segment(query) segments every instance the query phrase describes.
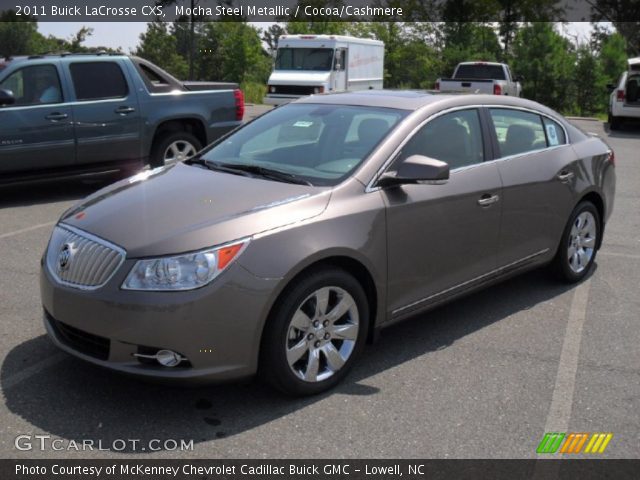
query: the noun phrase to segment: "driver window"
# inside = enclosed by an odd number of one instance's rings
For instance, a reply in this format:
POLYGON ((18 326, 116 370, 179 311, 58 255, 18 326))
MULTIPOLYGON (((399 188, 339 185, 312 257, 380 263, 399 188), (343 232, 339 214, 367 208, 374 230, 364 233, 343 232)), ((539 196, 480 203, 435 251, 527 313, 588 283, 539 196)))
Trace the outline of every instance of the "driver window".
POLYGON ((402 149, 400 157, 402 161, 413 155, 421 155, 443 161, 449 164, 450 170, 479 163, 484 162, 484 153, 482 133, 479 116, 477 109, 470 109, 457 111, 442 115, 430 121, 420 129, 402 149))
POLYGON ((0 89, 3 89, 12 91, 16 100, 14 106, 24 106, 50 104, 61 103, 63 99, 58 73, 55 65, 37 65, 19 69, 5 79, 0 85, 0 89))

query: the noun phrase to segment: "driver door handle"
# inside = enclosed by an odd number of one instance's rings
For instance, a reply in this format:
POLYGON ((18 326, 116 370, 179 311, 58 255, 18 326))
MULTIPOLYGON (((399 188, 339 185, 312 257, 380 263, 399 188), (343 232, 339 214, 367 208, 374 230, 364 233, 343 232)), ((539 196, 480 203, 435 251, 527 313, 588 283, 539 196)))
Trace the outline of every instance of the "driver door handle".
POLYGON ((489 206, 499 201, 499 195, 495 194, 485 194, 480 197, 477 202, 479 206, 485 207, 489 206))
POLYGON ((115 113, 122 115, 126 115, 135 112, 135 110, 133 107, 125 106, 120 106, 122 107, 118 107, 115 111, 115 113))
POLYGON ((54 112, 45 116, 45 119, 53 121, 59 121, 68 118, 68 114, 58 112, 54 112))

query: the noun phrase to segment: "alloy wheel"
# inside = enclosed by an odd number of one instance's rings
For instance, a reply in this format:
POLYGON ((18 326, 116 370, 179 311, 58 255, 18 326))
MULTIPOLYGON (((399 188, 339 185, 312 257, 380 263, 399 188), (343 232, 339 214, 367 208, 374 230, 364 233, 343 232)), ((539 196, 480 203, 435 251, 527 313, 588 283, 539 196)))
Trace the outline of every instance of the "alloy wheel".
POLYGON ((296 376, 306 382, 320 382, 332 376, 342 368, 354 351, 359 331, 359 312, 354 298, 344 289, 334 286, 319 288, 310 295, 299 305, 289 323, 286 341, 286 355, 289 366, 296 376))

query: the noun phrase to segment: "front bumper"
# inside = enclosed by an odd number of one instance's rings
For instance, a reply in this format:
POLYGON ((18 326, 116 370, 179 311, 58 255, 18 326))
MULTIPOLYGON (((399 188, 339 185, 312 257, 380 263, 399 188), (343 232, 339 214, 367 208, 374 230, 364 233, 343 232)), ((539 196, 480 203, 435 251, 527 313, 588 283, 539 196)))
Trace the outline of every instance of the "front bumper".
POLYGON ((129 374, 184 383, 200 383, 229 380, 250 376, 256 372, 261 333, 278 283, 278 279, 263 279, 255 276, 236 263, 210 284, 200 289, 182 292, 144 292, 120 290, 119 286, 135 261, 127 260, 106 286, 93 291, 85 291, 59 285, 43 265, 41 269, 40 282, 45 326, 50 337, 58 347, 91 363, 129 374), (148 352, 167 348, 189 359, 174 368, 164 367, 154 361, 142 360, 133 355, 148 352))

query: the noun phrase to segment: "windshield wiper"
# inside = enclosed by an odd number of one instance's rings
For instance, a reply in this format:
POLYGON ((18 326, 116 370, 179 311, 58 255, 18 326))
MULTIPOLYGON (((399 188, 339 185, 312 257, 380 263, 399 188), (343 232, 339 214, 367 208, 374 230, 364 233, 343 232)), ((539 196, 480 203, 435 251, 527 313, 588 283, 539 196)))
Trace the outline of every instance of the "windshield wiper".
POLYGON ((247 176, 254 176, 249 172, 245 172, 234 168, 230 168, 223 164, 217 163, 219 162, 208 161, 200 157, 192 157, 184 162, 190 165, 198 165, 203 166, 211 170, 224 172, 236 175, 247 176))
POLYGON ((255 165, 250 165, 230 163, 223 163, 206 160, 201 157, 192 157, 185 163, 200 165, 212 170, 224 172, 238 175, 249 176, 256 176, 288 183, 313 186, 312 183, 294 174, 255 165))
POLYGON ((256 165, 235 164, 226 163, 222 164, 216 164, 217 167, 240 172, 245 172, 252 175, 288 183, 312 186, 314 185, 312 183, 294 174, 285 172, 256 165))

